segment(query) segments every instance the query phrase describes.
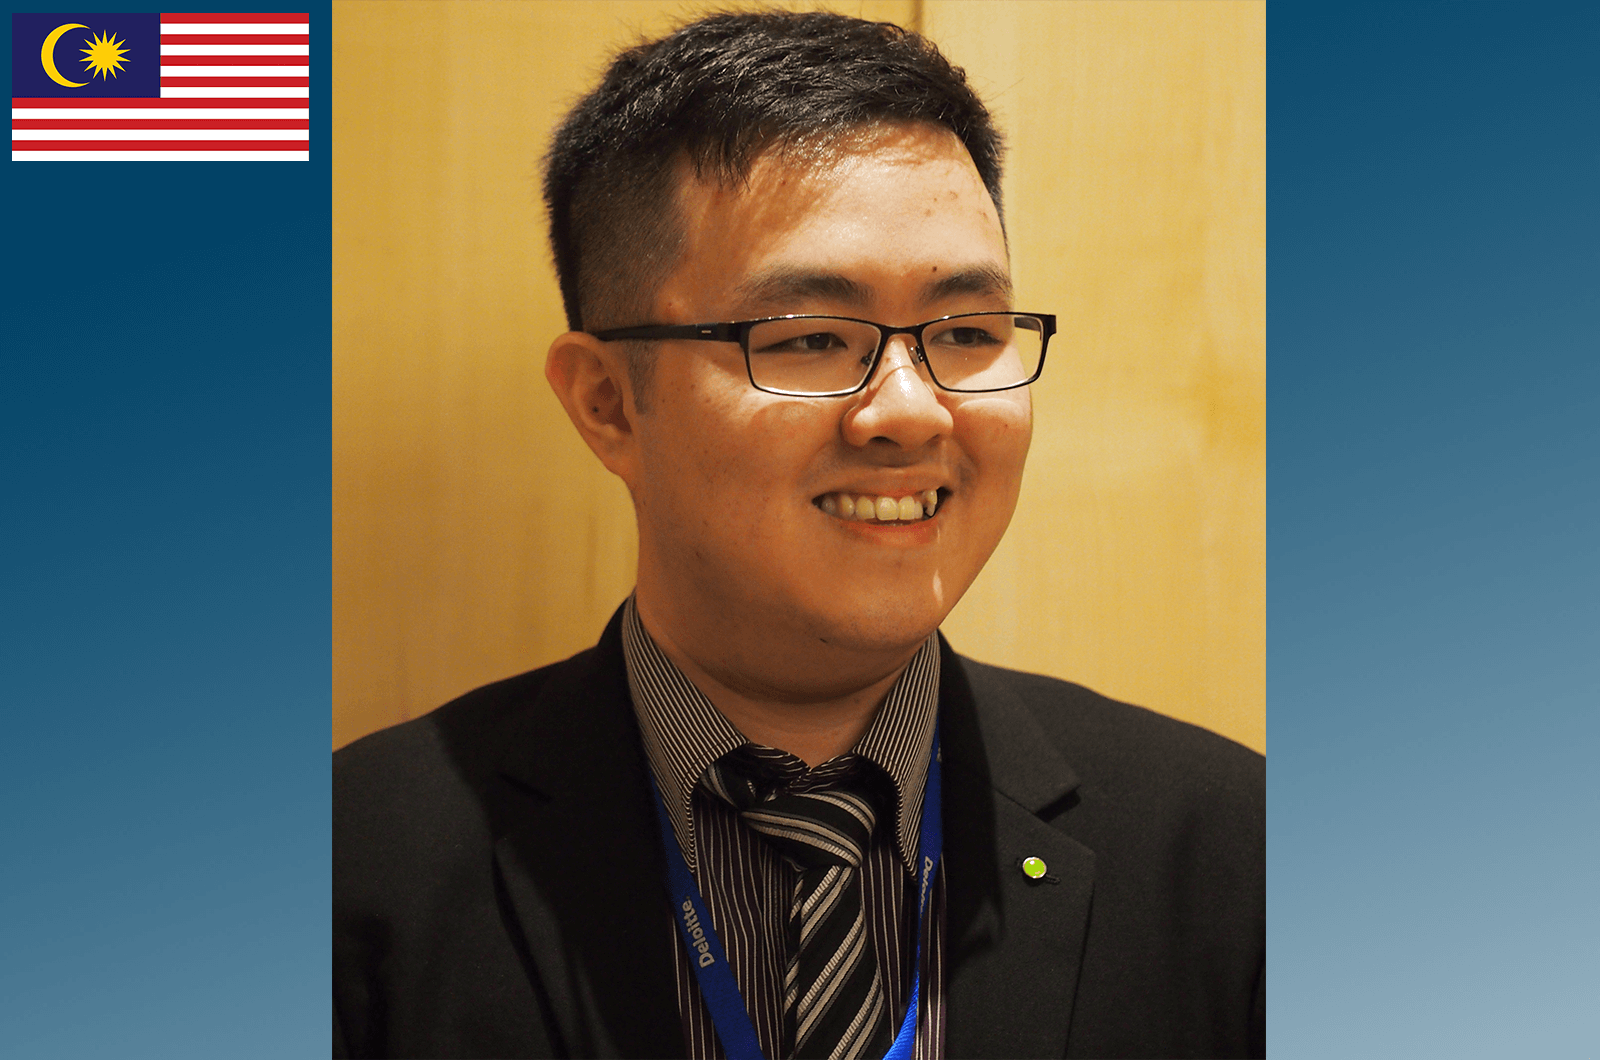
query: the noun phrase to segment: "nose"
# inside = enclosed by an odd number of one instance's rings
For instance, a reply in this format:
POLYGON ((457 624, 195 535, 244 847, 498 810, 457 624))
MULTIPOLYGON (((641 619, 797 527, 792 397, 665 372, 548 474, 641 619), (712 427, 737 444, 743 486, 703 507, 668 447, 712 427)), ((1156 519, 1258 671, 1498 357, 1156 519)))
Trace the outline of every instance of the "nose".
POLYGON ((909 335, 892 336, 866 388, 856 395, 841 424, 845 438, 853 446, 864 447, 881 437, 903 449, 916 450, 953 429, 953 419, 938 390, 918 369, 919 360, 909 335))

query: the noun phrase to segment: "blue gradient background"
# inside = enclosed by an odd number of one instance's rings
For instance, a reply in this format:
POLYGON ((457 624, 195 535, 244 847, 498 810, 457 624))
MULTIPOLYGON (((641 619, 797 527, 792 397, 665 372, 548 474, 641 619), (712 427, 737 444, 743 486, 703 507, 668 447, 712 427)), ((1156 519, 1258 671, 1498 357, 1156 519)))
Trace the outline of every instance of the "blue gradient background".
MULTIPOLYGON (((0 447, 4 463, 0 629, 0 822, 0 1055, 19 1057, 290 1057, 327 1055, 329 1028, 329 290, 328 3, 278 8, 313 12, 311 163, 22 163, 2 160, 6 217, 0 447)), ((102 3, 92 10, 217 10, 216 0, 196 5, 102 3)), ((14 4, 28 13, 66 4, 14 4)))
MULTIPOLYGON (((1509 4, 1278 6, 1269 10, 1270 278, 1269 644, 1272 1056, 1594 1057, 1600 1050, 1600 802, 1593 789, 1600 735, 1599 334, 1595 289, 1600 285, 1600 36, 1586 7, 1509 4)), ((326 1055, 328 1028, 328 276, 327 3, 313 4, 314 161, 309 164, 4 164, 6 319, 0 411, 5 473, 0 668, 5 725, 0 743, 0 1042, 8 1056, 288 1057, 326 1055)))
POLYGON ((1594 1057, 1600 1054, 1600 676, 1600 209, 1600 41, 1593 7, 1493 3, 1269 6, 1269 450, 1268 477, 1269 931, 1272 984, 1268 1044, 1274 1057, 1594 1057))

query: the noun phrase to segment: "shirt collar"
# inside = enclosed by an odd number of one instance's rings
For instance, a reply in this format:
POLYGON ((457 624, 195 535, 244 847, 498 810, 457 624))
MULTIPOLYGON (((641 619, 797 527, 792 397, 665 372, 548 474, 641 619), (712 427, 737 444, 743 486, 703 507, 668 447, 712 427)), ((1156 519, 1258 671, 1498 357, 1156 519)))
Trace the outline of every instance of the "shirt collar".
MULTIPOLYGON (((710 764, 749 742, 660 650, 641 623, 632 595, 623 608, 622 641, 630 692, 652 773, 666 805, 676 837, 691 870, 696 869, 696 846, 691 808, 693 793, 710 764)), ((897 800, 895 811, 897 849, 908 871, 914 871, 925 786, 937 714, 940 662, 937 634, 930 634, 891 688, 886 701, 851 752, 877 764, 892 781, 897 800)))

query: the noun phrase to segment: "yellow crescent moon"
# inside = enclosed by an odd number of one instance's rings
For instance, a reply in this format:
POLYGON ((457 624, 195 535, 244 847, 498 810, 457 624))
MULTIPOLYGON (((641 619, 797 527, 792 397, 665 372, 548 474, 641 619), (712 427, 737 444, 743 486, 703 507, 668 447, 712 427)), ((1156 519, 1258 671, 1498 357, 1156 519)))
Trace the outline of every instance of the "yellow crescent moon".
POLYGON ((41 48, 41 62, 44 70, 51 79, 66 87, 81 87, 88 82, 71 82, 58 72, 54 62, 53 50, 61 35, 74 28, 89 28, 81 24, 64 24, 51 32, 45 39, 41 48))

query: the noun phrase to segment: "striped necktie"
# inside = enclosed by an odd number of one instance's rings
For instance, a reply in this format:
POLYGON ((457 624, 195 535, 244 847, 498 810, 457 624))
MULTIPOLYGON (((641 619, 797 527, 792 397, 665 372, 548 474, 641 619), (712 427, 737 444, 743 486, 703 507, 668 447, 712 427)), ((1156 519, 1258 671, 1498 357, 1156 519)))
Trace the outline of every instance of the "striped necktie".
MULTIPOLYGON (((860 867, 875 825, 876 813, 867 787, 856 774, 804 790, 768 793, 739 766, 737 753, 715 764, 707 776, 719 793, 740 810, 743 820, 786 858, 798 872, 791 900, 785 988, 786 1031, 795 1060, 882 1058, 891 1044, 890 1015, 874 950, 865 921, 860 867)), ((747 758, 756 749, 748 745, 742 750, 747 758)))

